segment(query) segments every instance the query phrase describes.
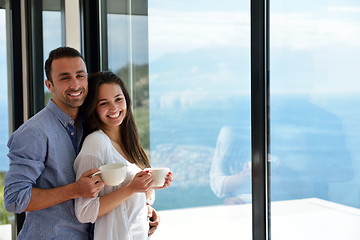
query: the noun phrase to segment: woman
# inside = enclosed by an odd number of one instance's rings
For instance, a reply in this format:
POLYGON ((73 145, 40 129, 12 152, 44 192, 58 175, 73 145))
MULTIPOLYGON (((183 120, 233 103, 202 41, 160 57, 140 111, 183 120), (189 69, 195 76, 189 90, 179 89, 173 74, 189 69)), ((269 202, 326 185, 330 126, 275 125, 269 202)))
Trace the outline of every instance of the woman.
MULTIPOLYGON (((94 239, 119 239, 124 240, 128 239, 139 240, 148 239, 149 224, 147 220, 147 201, 151 200, 153 192, 151 173, 142 170, 150 166, 150 162, 141 145, 131 108, 131 100, 122 80, 113 73, 109 72, 100 72, 89 77, 89 91, 87 99, 84 104, 84 111, 91 133, 85 138, 82 149, 74 163, 74 168, 78 178, 84 171, 90 168, 97 168, 106 164, 120 162, 126 165, 127 171, 126 179, 118 186, 105 186, 100 192, 98 197, 92 199, 80 198, 75 199, 75 212, 80 222, 95 222, 94 239)), ((162 189, 169 186, 172 180, 172 175, 170 172, 162 189)))
POLYGON ((227 205, 230 204, 245 204, 251 202, 251 176, 250 153, 250 147, 246 138, 243 137, 243 130, 235 126, 226 125, 221 128, 218 138, 210 172, 210 186, 216 196, 224 199, 223 203, 227 205))

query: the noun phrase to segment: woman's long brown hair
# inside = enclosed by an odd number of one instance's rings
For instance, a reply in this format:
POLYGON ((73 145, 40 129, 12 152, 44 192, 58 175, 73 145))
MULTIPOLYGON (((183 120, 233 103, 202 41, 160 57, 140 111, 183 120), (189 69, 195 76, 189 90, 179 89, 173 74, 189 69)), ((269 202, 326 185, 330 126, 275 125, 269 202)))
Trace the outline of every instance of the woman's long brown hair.
POLYGON ((122 80, 118 76, 111 72, 99 72, 94 74, 89 75, 88 82, 89 92, 88 90, 88 95, 82 107, 82 110, 86 118, 87 134, 93 132, 102 128, 104 128, 104 123, 100 119, 97 114, 96 110, 98 95, 98 89, 101 84, 115 84, 119 85, 124 95, 126 101, 127 107, 127 112, 125 117, 123 121, 120 126, 120 130, 121 146, 127 157, 129 161, 133 161, 136 165, 142 169, 150 167, 150 163, 149 159, 144 150, 140 142, 137 128, 134 119, 132 111, 132 106, 130 96, 122 80))

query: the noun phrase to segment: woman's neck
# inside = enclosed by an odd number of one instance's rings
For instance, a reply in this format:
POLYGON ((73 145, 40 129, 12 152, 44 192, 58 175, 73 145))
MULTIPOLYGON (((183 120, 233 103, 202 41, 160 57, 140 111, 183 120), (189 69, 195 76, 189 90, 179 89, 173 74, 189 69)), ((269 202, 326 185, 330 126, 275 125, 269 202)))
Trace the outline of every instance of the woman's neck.
POLYGON ((121 141, 120 132, 119 128, 115 129, 114 128, 110 129, 102 129, 102 130, 110 139, 114 148, 128 161, 131 163, 135 163, 134 162, 125 152, 121 141))
POLYGON ((118 127, 114 128, 108 128, 108 126, 105 130, 105 128, 102 128, 102 130, 111 140, 112 141, 120 145, 121 145, 121 141, 119 128, 118 127))

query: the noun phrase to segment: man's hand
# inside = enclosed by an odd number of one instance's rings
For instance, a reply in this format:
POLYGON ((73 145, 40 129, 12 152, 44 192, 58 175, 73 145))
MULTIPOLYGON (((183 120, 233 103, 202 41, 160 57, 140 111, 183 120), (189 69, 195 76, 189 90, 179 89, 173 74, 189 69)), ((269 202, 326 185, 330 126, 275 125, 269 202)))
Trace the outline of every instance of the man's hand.
POLYGON ((151 236, 156 230, 160 222, 160 218, 157 214, 156 210, 149 205, 147 205, 148 207, 148 216, 150 220, 149 224, 150 226, 148 233, 148 236, 151 236))
POLYGON ((98 169, 90 169, 82 174, 80 178, 74 183, 76 187, 76 190, 78 194, 78 197, 91 198, 97 197, 99 192, 104 186, 105 185, 100 176, 100 175, 91 176, 95 173, 100 170, 98 169))
POLYGON ((44 209, 66 201, 72 199, 79 197, 92 198, 96 197, 101 189, 103 188, 104 184, 100 176, 89 177, 94 173, 98 171, 98 169, 91 169, 82 174, 82 175, 76 182, 63 186, 55 188, 46 189, 32 188, 32 193, 30 201, 25 211, 28 212, 44 209))

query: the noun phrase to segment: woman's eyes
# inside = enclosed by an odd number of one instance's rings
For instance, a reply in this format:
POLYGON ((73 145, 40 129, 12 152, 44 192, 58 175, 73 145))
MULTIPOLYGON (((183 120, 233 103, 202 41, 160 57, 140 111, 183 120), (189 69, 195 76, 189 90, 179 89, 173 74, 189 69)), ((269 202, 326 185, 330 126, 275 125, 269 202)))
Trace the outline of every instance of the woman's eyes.
MULTIPOLYGON (((120 102, 124 100, 124 98, 120 97, 116 98, 115 97, 115 102, 120 102)), ((103 102, 99 103, 99 106, 104 106, 108 104, 108 102, 103 102)))

